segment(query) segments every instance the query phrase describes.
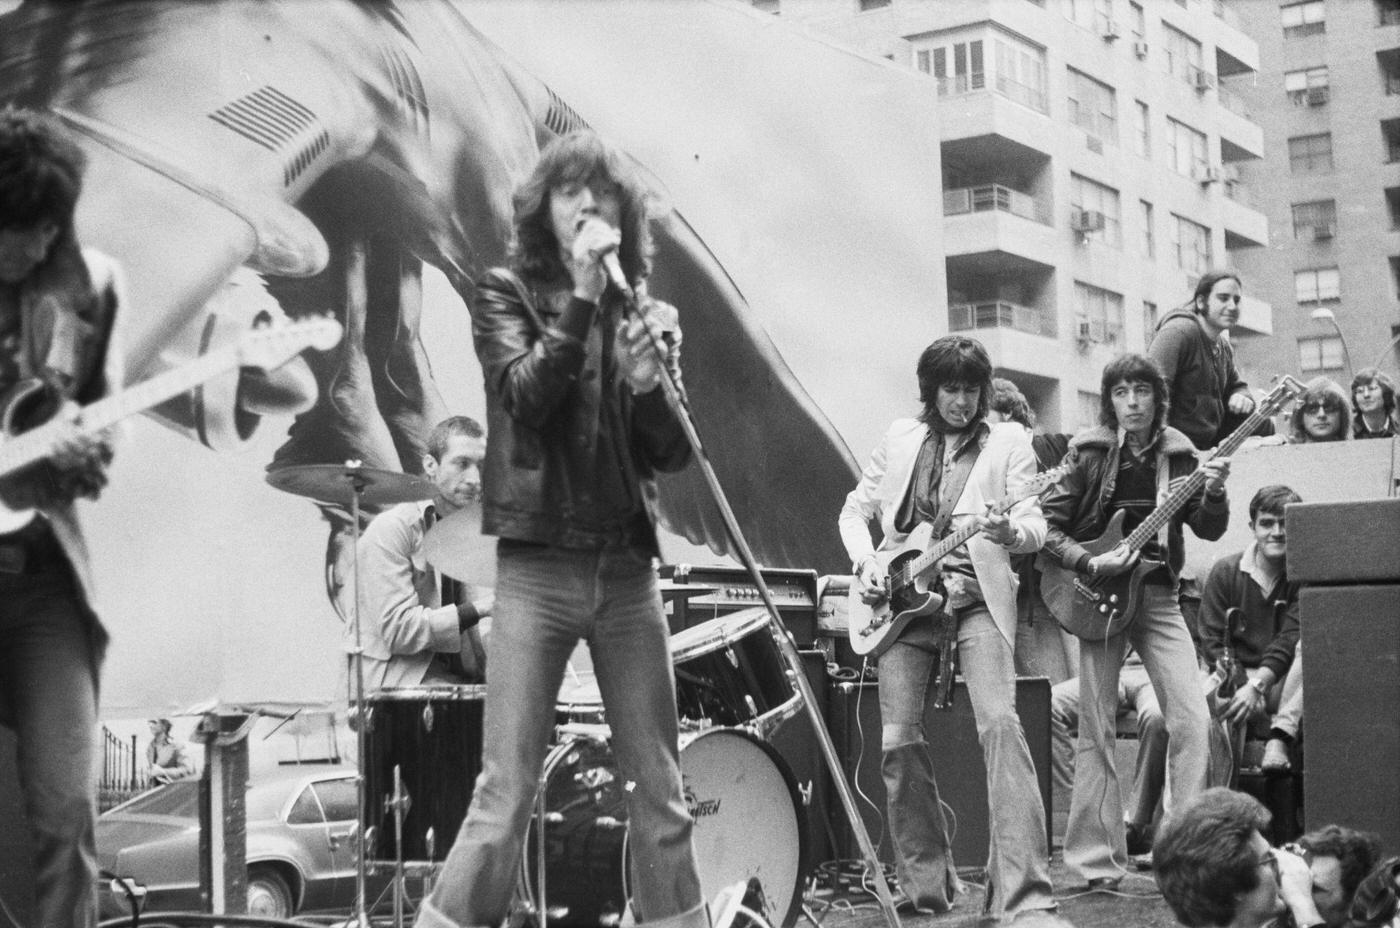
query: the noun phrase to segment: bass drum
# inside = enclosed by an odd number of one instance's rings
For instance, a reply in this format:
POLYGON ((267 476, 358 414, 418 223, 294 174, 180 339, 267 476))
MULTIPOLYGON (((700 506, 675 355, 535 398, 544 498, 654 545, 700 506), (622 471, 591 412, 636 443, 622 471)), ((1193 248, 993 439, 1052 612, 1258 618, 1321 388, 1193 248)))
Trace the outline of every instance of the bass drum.
MULTIPOLYGON (((739 883, 758 887, 760 898, 750 901, 772 925, 791 928, 800 912, 802 880, 807 870, 806 827, 799 792, 789 766, 768 744, 741 730, 717 728, 682 736, 680 758, 686 803, 694 821, 693 842, 703 898, 710 903, 720 891, 739 883)), ((539 886, 539 823, 533 821, 525 843, 521 871, 522 894, 535 912, 547 905, 548 921, 570 928, 611 928, 619 923, 630 898, 626 827, 627 813, 624 784, 602 730, 574 733, 552 750, 546 762, 545 798, 544 887, 539 886)))

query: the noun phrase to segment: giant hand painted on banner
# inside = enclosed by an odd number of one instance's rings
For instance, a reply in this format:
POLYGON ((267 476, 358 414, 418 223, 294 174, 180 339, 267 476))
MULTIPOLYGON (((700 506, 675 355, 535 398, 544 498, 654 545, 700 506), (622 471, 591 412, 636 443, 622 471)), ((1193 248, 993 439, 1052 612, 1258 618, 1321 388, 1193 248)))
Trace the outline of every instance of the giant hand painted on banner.
MULTIPOLYGON (((229 340, 260 317, 330 312, 347 326, 343 344, 270 378, 231 375, 158 410, 157 419, 190 442, 162 447, 164 456, 237 455, 241 470, 360 460, 370 467, 418 472, 427 430, 457 406, 443 399, 480 374, 472 357, 447 357, 423 334, 424 267, 443 275, 458 299, 446 312, 457 337, 467 331, 472 279, 506 256, 511 191, 550 136, 588 122, 629 146, 626 100, 588 109, 505 53, 475 26, 473 4, 341 0, 26 3, 0 17, 0 101, 52 110, 75 131, 91 160, 79 216, 80 237, 122 261, 131 287, 124 334, 131 379, 144 378, 229 340), (290 422, 285 438, 269 445, 265 431, 290 422)), ((689 212, 694 179, 677 175, 690 126, 674 112, 677 148, 658 160, 642 135, 633 153, 666 195, 651 291, 681 307, 687 347, 687 380, 701 433, 749 542, 765 565, 844 569, 834 516, 857 471, 842 432, 775 344, 763 306, 745 298, 770 286, 723 263, 689 212)), ((662 521, 676 534, 724 555, 731 547, 695 468, 661 485, 662 521)), ((892 294, 878 285, 851 294, 809 273, 802 293, 815 328, 841 316, 877 327, 892 294), (813 306, 809 293, 825 291, 829 306, 813 306)), ((801 345, 810 372, 826 371, 854 407, 865 407, 857 385, 883 382, 886 373, 843 370, 870 357, 828 327, 823 341, 801 345)), ((811 209, 844 211, 852 219, 852 243, 881 231, 882 203, 861 202, 859 187, 811 209)), ((700 3, 691 8, 664 4, 719 36, 750 34, 758 18, 733 21, 734 11, 700 3)), ((342 581, 347 516, 324 505, 326 575, 332 592, 342 581)), ((905 275, 903 309, 916 292, 935 304, 926 275, 909 269, 907 233, 889 234, 890 276, 905 275)), ((567 17, 593 5, 563 4, 536 35, 547 42, 567 41, 567 17)), ((268 512, 207 513, 208 520, 264 518, 269 537, 279 530, 271 508, 308 502, 262 503, 268 512)), ((151 544, 160 547, 162 500, 147 500, 151 544)), ((714 201, 696 205, 721 238, 737 234, 712 215, 714 201)), ((805 39, 807 55, 852 58, 805 39)), ((509 37, 511 14, 481 9, 509 37)), ((913 361, 900 354, 900 380, 908 384, 913 361)), ((586 90, 588 73, 562 76, 586 90)), ((151 622, 151 600, 132 628, 151 622)), ((875 62, 857 64, 889 83, 875 62)), ((817 141, 823 126, 799 127, 817 141)), ((171 550, 171 566, 193 552, 171 550)))

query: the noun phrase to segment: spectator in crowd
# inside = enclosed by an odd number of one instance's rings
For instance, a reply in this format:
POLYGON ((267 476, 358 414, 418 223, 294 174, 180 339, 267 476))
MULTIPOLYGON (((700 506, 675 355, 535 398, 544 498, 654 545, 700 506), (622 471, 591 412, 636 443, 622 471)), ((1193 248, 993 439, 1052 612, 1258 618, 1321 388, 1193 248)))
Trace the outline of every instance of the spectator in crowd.
POLYGON ((1153 849, 1153 864, 1158 886, 1180 924, 1193 928, 1266 928, 1288 912, 1297 928, 1319 928, 1326 924, 1312 898, 1312 880, 1307 863, 1296 854, 1271 848, 1262 833, 1270 821, 1270 813, 1253 797, 1223 788, 1211 788, 1199 794, 1173 811, 1161 825, 1153 849))
POLYGON ((1342 441, 1348 438, 1349 429, 1347 419, 1348 402, 1345 391, 1333 381, 1325 377, 1317 377, 1308 382, 1304 392, 1298 398, 1291 418, 1290 443, 1304 443, 1342 441))
POLYGON ((1215 270, 1201 277, 1189 303, 1168 313, 1157 326, 1146 352, 1164 377, 1171 401, 1166 424, 1185 434, 1198 449, 1213 448, 1253 411, 1256 403, 1235 368, 1233 350, 1227 334, 1240 318, 1241 280, 1233 271, 1215 270))
MULTIPOLYGON (((1046 676, 1054 686, 1078 675, 1078 648, 1075 638, 1058 625, 1040 593, 1040 572, 1034 565, 1035 555, 1015 556, 1011 560, 1019 579, 1017 602, 1018 619, 1015 646, 1015 667, 1019 676, 1046 676)), ((1067 450, 1070 435, 1039 433, 1034 431, 1036 417, 1025 396, 1013 382, 1004 378, 993 378, 988 423, 1015 422, 1031 433, 1031 443, 1037 459, 1037 472, 1042 473, 1058 465, 1067 450)))
POLYGON ((1359 439, 1392 437, 1400 433, 1400 412, 1397 412, 1396 391, 1394 382, 1389 376, 1372 367, 1363 369, 1356 374, 1351 385, 1353 417, 1352 421, 1353 437, 1359 439))
POLYGON ((1400 857, 1389 857, 1362 879, 1356 890, 1350 909, 1349 928, 1400 928, 1400 902, 1397 897, 1400 892, 1400 857))
POLYGON ((1298 846, 1309 866, 1312 880, 1314 901, 1328 928, 1343 928, 1347 923, 1354 896, 1364 877, 1375 868, 1381 857, 1380 839, 1377 835, 1332 824, 1308 833, 1299 839, 1298 846))
POLYGON ((1289 751, 1300 730, 1302 709, 1302 662, 1296 658, 1300 636, 1299 584, 1287 580, 1285 506, 1302 500, 1289 486, 1271 485, 1260 488, 1250 500, 1249 513, 1253 539, 1241 552, 1220 558, 1211 569, 1204 586, 1199 618, 1201 655, 1209 667, 1216 668, 1226 656, 1245 673, 1219 712, 1234 728, 1236 760, 1242 755, 1245 727, 1252 721, 1272 718, 1262 764, 1267 769, 1287 770, 1290 766, 1289 751))
POLYGON ((148 726, 152 736, 146 752, 148 777, 153 785, 160 785, 191 776, 195 773, 195 766, 189 757, 184 745, 171 737, 172 723, 168 718, 149 719, 148 726))

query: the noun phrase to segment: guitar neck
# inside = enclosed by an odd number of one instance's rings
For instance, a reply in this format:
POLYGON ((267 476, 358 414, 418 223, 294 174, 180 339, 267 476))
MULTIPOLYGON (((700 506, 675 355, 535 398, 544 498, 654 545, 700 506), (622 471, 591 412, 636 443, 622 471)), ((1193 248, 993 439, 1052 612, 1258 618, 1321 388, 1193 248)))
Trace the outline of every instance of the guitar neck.
POLYGON ((907 572, 909 577, 916 577, 933 566, 966 542, 980 530, 974 521, 947 536, 922 555, 908 563, 907 572))
MULTIPOLYGON (((180 366, 83 408, 76 423, 80 431, 89 434, 99 432, 129 416, 145 410, 195 387, 222 372, 238 365, 238 345, 230 345, 210 352, 180 366)), ((52 451, 55 424, 48 423, 5 440, 0 446, 0 476, 11 474, 47 457, 52 451)))
MULTIPOLYGON (((1124 539, 1130 550, 1137 551, 1155 537, 1168 522, 1204 485, 1207 479, 1205 472, 1198 468, 1124 539)), ((1285 387, 1281 386, 1257 404, 1254 410, 1229 437, 1223 440, 1206 460, 1233 454, 1254 431, 1280 407, 1282 395, 1286 395, 1285 387)))

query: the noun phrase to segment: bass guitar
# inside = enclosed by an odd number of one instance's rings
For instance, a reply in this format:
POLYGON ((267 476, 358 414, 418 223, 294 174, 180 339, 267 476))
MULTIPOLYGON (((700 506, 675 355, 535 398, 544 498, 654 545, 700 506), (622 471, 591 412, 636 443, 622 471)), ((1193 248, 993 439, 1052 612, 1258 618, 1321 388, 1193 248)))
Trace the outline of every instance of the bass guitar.
MULTIPOLYGON (((970 519, 967 524, 930 546, 932 526, 929 522, 921 522, 897 550, 875 555, 889 574, 890 596, 873 606, 862 601, 858 583, 853 583, 848 595, 849 641, 856 654, 878 656, 890 647, 907 624, 915 618, 934 614, 941 608, 944 598, 931 588, 938 564, 981 530, 970 519)), ((1003 515, 1023 500, 1042 495, 1068 470, 1064 465, 1037 475, 1016 491, 1009 493, 990 509, 990 514, 1003 515)))
MULTIPOLYGON (((1141 608, 1143 579, 1150 573, 1163 565, 1164 561, 1140 557, 1130 570, 1113 577, 1089 577, 1052 563, 1043 565, 1041 593, 1052 613, 1065 629, 1083 640, 1094 642, 1119 634, 1131 625, 1141 608)), ((1125 543, 1130 552, 1138 552, 1161 531, 1186 503, 1200 493, 1207 479, 1205 471, 1199 468, 1181 482, 1130 534, 1124 535, 1123 524, 1126 513, 1120 510, 1111 517, 1105 530, 1096 540, 1080 543, 1093 556, 1110 551, 1125 543)), ((1216 448, 1204 454, 1202 461, 1232 454, 1257 427, 1290 400, 1303 392, 1303 386, 1290 376, 1284 376, 1269 394, 1259 401, 1252 413, 1216 448)))
MULTIPOLYGON (((49 387, 40 380, 22 380, 0 396, 0 478, 19 472, 50 457, 57 441, 77 430, 81 434, 95 435, 119 421, 187 391, 224 372, 239 367, 276 368, 307 348, 327 350, 341 340, 342 326, 329 317, 315 317, 297 321, 254 328, 244 333, 237 341, 86 406, 70 410, 59 408, 49 387), (22 426, 42 418, 48 412, 48 420, 25 431, 22 426)), ((0 500, 0 533, 14 532, 34 518, 34 509, 13 509, 0 500)))

